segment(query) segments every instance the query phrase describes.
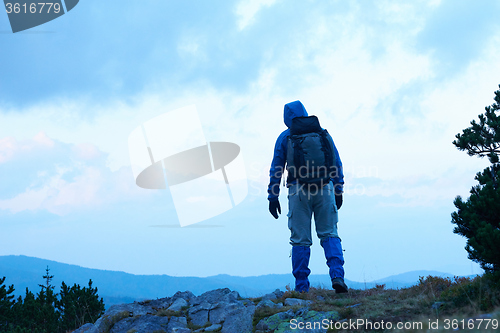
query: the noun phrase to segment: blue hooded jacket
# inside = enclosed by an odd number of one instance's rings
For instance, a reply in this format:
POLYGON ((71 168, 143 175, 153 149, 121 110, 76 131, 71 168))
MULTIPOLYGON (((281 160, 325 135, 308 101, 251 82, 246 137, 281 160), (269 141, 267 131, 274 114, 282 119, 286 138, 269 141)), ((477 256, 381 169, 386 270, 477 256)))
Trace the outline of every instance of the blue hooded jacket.
MULTIPOLYGON (((274 150, 274 154, 270 170, 270 182, 268 188, 268 199, 271 201, 278 200, 279 192, 279 187, 282 176, 285 170, 287 152, 288 138, 290 134, 290 129, 292 122, 292 118, 299 117, 309 116, 303 105, 300 101, 295 101, 285 105, 284 110, 284 122, 288 128, 280 134, 276 142, 274 150)), ((336 166, 338 171, 338 175, 332 179, 335 187, 335 192, 338 194, 343 192, 343 186, 344 182, 341 159, 334 143, 333 146, 336 159, 336 166)))

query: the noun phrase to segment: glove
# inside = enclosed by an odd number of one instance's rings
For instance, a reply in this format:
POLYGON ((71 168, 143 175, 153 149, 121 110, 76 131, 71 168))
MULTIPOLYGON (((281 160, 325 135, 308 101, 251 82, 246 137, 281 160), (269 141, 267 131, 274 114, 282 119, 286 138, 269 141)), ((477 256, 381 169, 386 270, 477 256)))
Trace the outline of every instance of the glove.
POLYGON ((335 201, 337 208, 338 211, 341 207, 343 202, 343 199, 342 194, 335 194, 335 201))
POLYGON ((272 200, 274 201, 269 201, 269 210, 271 214, 276 219, 278 219, 279 215, 278 216, 278 211, 280 215, 281 213, 281 209, 280 205, 279 200, 272 200))

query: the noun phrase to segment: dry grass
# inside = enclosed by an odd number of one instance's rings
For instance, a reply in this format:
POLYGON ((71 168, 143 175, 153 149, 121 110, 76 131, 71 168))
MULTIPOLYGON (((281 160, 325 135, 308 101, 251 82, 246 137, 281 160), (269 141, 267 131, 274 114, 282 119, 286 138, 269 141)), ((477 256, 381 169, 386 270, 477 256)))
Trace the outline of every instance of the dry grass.
MULTIPOLYGON (((364 290, 351 289, 348 294, 336 294, 335 291, 322 288, 311 288, 308 293, 300 293, 293 291, 288 287, 283 297, 275 301, 284 302, 286 298, 296 298, 314 301, 309 309, 317 311, 337 311, 341 317, 340 322, 356 321, 360 319, 374 323, 389 322, 394 325, 393 329, 377 330, 369 327, 353 330, 338 330, 343 331, 370 332, 374 331, 409 332, 446 332, 453 331, 454 327, 463 328, 468 331, 495 332, 492 326, 493 320, 500 324, 500 284, 488 276, 477 277, 473 279, 463 278, 450 279, 430 276, 426 278, 421 278, 418 284, 412 287, 403 289, 385 289, 385 285, 380 285, 375 288, 364 290), (399 330, 395 329, 398 322, 416 327, 399 330), (481 322, 482 326, 479 330, 470 328, 477 327, 481 322), (437 323, 439 328, 428 327, 437 323), (484 328, 489 320, 489 329, 484 328), (479 319, 487 313, 483 321, 479 319)), ((286 306, 279 309, 259 309, 256 316, 255 324, 260 319, 291 308, 286 306)))

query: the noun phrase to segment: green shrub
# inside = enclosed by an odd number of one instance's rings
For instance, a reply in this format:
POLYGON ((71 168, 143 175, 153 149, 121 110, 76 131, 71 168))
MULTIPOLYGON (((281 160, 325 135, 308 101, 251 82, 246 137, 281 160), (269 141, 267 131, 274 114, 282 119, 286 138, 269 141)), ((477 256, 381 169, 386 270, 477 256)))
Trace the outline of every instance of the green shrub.
POLYGON ((500 305, 500 285, 492 275, 488 274, 484 274, 483 276, 477 276, 473 279, 469 278, 461 278, 455 277, 452 285, 447 290, 442 293, 442 300, 449 302, 456 308, 461 308, 468 307, 475 311, 489 311, 500 305))

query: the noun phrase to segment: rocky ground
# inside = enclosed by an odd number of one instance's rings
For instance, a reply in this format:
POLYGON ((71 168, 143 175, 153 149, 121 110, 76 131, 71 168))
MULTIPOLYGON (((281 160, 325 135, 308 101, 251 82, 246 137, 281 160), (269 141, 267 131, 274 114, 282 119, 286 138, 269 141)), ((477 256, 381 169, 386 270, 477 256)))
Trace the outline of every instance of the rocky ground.
POLYGON ((473 279, 463 278, 452 279, 428 276, 426 279, 422 277, 417 285, 401 289, 385 289, 385 285, 378 285, 374 288, 361 290, 351 288, 347 294, 337 294, 333 290, 321 288, 311 288, 308 293, 293 292, 288 285, 285 292, 278 290, 258 298, 243 298, 236 292, 226 288, 213 290, 196 297, 191 291, 178 292, 171 297, 112 306, 93 324, 86 324, 73 333, 141 333, 200 332, 251 333, 347 332, 431 332, 435 333, 446 332, 459 327, 463 330, 487 332, 497 332, 500 327, 500 294, 487 280, 477 277, 473 279), (351 326, 361 321, 363 325, 355 327, 351 326))
MULTIPOLYGON (((195 296, 190 292, 177 292, 174 296, 165 298, 112 306, 93 324, 86 324, 72 333, 118 333, 151 332, 157 333, 164 332, 168 333, 207 332, 242 333, 253 332, 302 332, 298 328, 301 323, 316 323, 339 320, 339 314, 335 311, 316 311, 309 309, 313 301, 290 297, 284 297, 284 292, 277 290, 258 299, 244 299, 236 292, 225 288, 207 292, 199 296, 195 296)), ((307 329, 307 332, 327 332, 326 328, 317 327, 317 329, 307 329)))

